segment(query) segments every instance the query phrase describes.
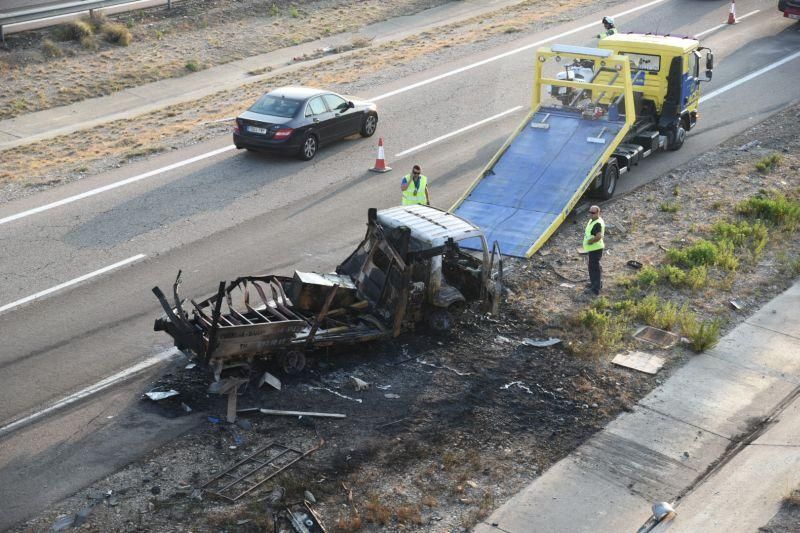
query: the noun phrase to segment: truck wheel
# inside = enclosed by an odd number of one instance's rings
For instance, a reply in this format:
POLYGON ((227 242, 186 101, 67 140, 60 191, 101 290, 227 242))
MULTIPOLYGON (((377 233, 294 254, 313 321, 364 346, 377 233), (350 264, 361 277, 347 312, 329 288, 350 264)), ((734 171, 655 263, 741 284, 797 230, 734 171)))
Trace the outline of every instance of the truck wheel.
POLYGON ((667 149, 673 151, 679 150, 682 146, 685 140, 686 134, 686 130, 682 126, 678 126, 671 130, 667 134, 667 149))
POLYGON ((434 309, 428 316, 428 326, 434 333, 446 333, 452 330, 453 326, 453 319, 451 313, 445 309, 434 309))
POLYGON ((304 369, 306 360, 303 352, 296 350, 292 350, 282 355, 280 361, 282 369, 287 375, 295 375, 300 373, 304 369))
POLYGON ((610 199, 614 194, 619 176, 619 170, 617 160, 611 160, 606 165, 603 174, 601 186, 597 192, 597 196, 605 200, 610 199))

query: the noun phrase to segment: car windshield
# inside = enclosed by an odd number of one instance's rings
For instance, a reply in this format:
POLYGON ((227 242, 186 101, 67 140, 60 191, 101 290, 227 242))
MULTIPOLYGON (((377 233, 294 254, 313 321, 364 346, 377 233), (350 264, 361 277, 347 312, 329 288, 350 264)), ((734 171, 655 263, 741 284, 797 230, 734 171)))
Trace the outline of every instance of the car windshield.
POLYGON ((301 101, 267 94, 261 97, 249 110, 256 113, 281 117, 290 118, 294 116, 302 103, 301 101))

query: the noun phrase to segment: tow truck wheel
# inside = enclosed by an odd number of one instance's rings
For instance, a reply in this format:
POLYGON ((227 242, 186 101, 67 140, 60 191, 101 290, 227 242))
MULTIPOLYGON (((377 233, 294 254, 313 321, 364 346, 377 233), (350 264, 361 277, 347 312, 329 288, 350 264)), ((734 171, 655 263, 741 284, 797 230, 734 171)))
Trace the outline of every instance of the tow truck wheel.
POLYGON ((671 130, 667 134, 667 149, 673 151, 679 150, 682 146, 685 140, 686 134, 686 130, 680 125, 671 130))
POLYGON ((596 195, 602 199, 610 199, 614 194, 619 176, 619 168, 616 160, 611 160, 606 165, 603 174, 601 186, 596 195))
POLYGON ((300 373, 305 368, 305 356, 303 352, 296 350, 292 350, 282 355, 280 362, 283 371, 288 375, 295 375, 300 373))

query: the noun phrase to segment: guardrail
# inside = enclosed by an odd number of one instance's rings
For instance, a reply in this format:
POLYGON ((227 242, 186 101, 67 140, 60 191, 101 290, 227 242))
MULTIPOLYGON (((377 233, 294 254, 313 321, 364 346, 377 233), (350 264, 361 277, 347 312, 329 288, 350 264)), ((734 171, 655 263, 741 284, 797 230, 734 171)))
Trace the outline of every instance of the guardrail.
MULTIPOLYGON (((53 5, 46 5, 27 9, 8 12, 0 12, 0 42, 5 43, 5 37, 4 26, 17 23, 28 22, 45 19, 62 15, 66 15, 88 11, 92 17, 94 10, 117 6, 119 5, 139 3, 140 0, 82 0, 53 5)), ((173 0, 165 0, 168 9, 170 9, 173 0)))

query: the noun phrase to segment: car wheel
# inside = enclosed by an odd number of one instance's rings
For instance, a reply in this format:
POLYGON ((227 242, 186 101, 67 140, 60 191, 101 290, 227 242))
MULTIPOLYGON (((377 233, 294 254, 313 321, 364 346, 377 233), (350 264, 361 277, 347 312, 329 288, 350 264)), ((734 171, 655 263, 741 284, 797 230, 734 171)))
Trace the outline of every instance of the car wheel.
POLYGON ((602 183, 597 195, 598 196, 603 199, 609 199, 613 196, 619 176, 619 168, 616 160, 611 160, 606 165, 603 174, 602 183))
POLYGON ((375 132, 377 127, 378 119, 377 114, 373 113, 368 113, 364 120, 359 134, 363 137, 371 137, 375 132))
POLYGON ((317 153, 318 147, 318 141, 316 135, 308 135, 305 139, 301 145, 299 155, 300 159, 307 161, 313 159, 317 153))

